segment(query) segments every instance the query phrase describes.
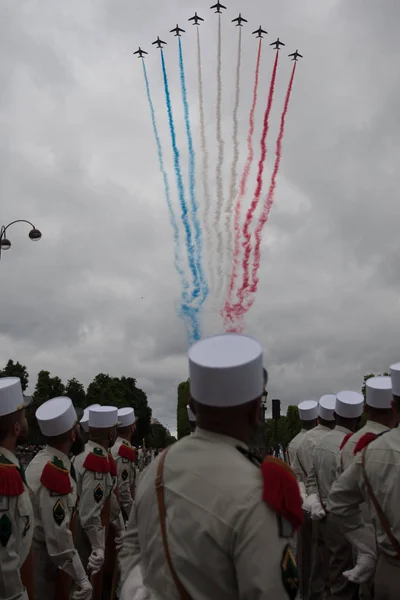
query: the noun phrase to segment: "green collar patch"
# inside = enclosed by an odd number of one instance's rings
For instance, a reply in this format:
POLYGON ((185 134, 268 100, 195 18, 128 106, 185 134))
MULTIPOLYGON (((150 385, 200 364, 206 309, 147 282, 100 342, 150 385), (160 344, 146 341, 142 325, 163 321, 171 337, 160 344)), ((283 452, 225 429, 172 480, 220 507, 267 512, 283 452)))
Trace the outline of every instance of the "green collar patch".
POLYGON ((53 508, 53 517, 57 525, 60 526, 63 522, 65 518, 65 510, 64 506, 60 500, 59 501, 58 499, 53 508))
POLYGON ((58 468, 63 470, 67 470, 66 469, 62 460, 58 457, 54 456, 53 461, 53 465, 54 465, 58 468))
POLYGON ((103 450, 99 447, 96 447, 93 449, 93 453, 98 456, 103 456, 105 455, 103 450))
POLYGON ((12 526, 11 521, 7 514, 3 514, 3 515, 0 520, 0 541, 3 547, 6 547, 12 533, 12 526))
POLYGON ((293 554, 289 544, 285 548, 283 554, 281 565, 281 571, 282 581, 290 600, 294 600, 297 596, 299 587, 299 582, 297 566, 296 561, 293 554))

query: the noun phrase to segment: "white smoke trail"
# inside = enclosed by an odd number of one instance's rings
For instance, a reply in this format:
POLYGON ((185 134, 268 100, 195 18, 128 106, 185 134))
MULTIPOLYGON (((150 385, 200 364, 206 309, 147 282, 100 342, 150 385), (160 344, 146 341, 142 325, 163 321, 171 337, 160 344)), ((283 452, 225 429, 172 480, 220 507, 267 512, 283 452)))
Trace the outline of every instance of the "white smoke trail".
POLYGON ((224 258, 223 257, 223 235, 221 222, 222 212, 224 204, 223 185, 224 142, 222 135, 221 113, 222 97, 222 56, 221 15, 219 15, 218 28, 217 70, 217 94, 216 117, 216 134, 218 150, 218 154, 216 172, 216 204, 215 219, 214 223, 217 236, 216 268, 217 274, 217 297, 220 297, 223 287, 224 272, 223 267, 224 258))
POLYGON ((205 131, 204 99, 203 90, 202 68, 201 53, 200 34, 199 27, 197 27, 197 56, 198 78, 199 109, 200 113, 200 140, 202 156, 202 178, 204 198, 203 220, 205 233, 206 247, 206 251, 211 290, 214 291, 216 279, 213 257, 213 239, 209 219, 211 203, 209 180, 209 156, 205 131))

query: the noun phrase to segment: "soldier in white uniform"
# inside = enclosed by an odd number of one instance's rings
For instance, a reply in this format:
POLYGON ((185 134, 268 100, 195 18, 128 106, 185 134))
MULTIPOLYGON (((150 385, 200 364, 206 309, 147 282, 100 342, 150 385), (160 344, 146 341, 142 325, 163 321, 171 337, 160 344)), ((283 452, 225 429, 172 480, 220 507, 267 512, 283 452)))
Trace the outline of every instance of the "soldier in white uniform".
POLYGON ((148 467, 139 480, 135 500, 121 554, 123 587, 122 600, 131 599, 136 588, 129 575, 136 569, 138 580, 142 571, 144 584, 158 600, 174 600, 180 598, 199 600, 271 600, 294 600, 298 590, 297 571, 289 540, 302 521, 301 499, 295 475, 286 464, 268 456, 260 468, 260 461, 249 452, 248 445, 261 413, 261 399, 263 392, 263 355, 261 346, 255 339, 236 334, 225 334, 197 342, 189 350, 190 391, 196 414, 197 427, 194 434, 169 447, 148 467))
POLYGON ((89 438, 89 412, 90 408, 101 406, 98 404, 92 404, 84 409, 83 415, 81 419, 80 420, 80 425, 84 433, 85 444, 88 442, 89 438))
POLYGON ((74 591, 72 596, 73 600, 91 600, 92 588, 74 543, 74 526, 78 500, 77 496, 75 471, 69 459, 70 454, 77 455, 84 450, 84 441, 72 401, 67 397, 57 397, 43 403, 35 413, 42 434, 45 438, 47 445, 32 460, 26 470, 27 482, 32 493, 35 521, 33 545, 35 576, 35 600, 67 600, 72 586, 74 591))
MULTIPOLYGON (((399 509, 400 489, 400 430, 398 426, 390 431, 381 433, 378 437, 357 454, 353 463, 340 477, 333 486, 329 498, 329 508, 348 538, 357 550, 358 556, 356 567, 347 575, 358 581, 367 581, 374 573, 376 556, 375 535, 377 540, 379 556, 375 577, 375 600, 398 600, 400 587, 400 513, 399 509), (362 502, 366 502, 375 528, 375 533, 363 519, 361 508, 362 502)), ((400 363, 391 366, 391 374, 393 394, 393 406, 395 410, 397 423, 400 423, 400 363)))
MULTIPOLYGON (((325 567, 329 559, 323 543, 319 538, 319 532, 315 522, 312 522, 309 511, 305 509, 305 520, 299 536, 301 541, 299 548, 299 563, 302 598, 312 597, 317 598, 318 594, 323 595, 326 579, 324 575, 325 567)), ((318 404, 318 425, 305 434, 296 452, 293 464, 293 468, 297 476, 301 481, 303 502, 305 502, 304 508, 307 509, 305 486, 312 467, 314 450, 316 443, 336 426, 335 415, 336 396, 328 394, 321 397, 318 404)))
POLYGON ((33 529, 33 510, 23 468, 16 456, 17 444, 25 442, 28 432, 28 426, 25 414, 25 408, 29 403, 23 396, 20 379, 13 377, 0 378, 0 599, 8 600, 33 600, 33 574, 31 548, 33 529))
MULTIPOLYGON (((288 446, 288 453, 289 463, 293 468, 297 450, 307 432, 313 429, 317 426, 317 418, 318 414, 317 411, 318 403, 314 400, 307 401, 299 402, 298 408, 301 425, 301 430, 291 441, 288 446)), ((304 481, 301 477, 298 481, 304 481)))
MULTIPOLYGON (((340 449, 346 438, 354 432, 358 424, 363 411, 363 396, 356 392, 344 391, 337 394, 335 408, 336 427, 330 432, 323 436, 314 448, 313 462, 307 482, 306 490, 308 495, 307 502, 312 518, 317 520, 318 538, 329 553, 329 561, 327 565, 327 584, 330 600, 358 600, 358 586, 344 577, 343 572, 352 569, 353 565, 352 547, 341 533, 332 515, 327 512, 327 501, 330 490, 337 476, 337 462, 340 449)), ((311 589, 307 600, 320 600, 320 590, 316 590, 316 595, 312 596, 311 589)))
POLYGON ((108 450, 115 442, 118 411, 116 407, 106 406, 97 406, 89 409, 89 441, 86 445, 83 453, 78 456, 75 461, 78 494, 80 498, 77 545, 83 563, 91 575, 95 598, 102 598, 103 576, 102 569, 105 561, 106 541, 111 518, 111 495, 117 484, 117 474, 115 462, 108 450))
POLYGON ((135 416, 134 409, 130 407, 126 407, 118 410, 118 416, 117 439, 111 450, 112 455, 116 464, 118 476, 118 488, 119 500, 125 522, 129 519, 130 512, 133 504, 135 488, 136 471, 135 467, 136 453, 132 446, 131 441, 135 428, 135 416))

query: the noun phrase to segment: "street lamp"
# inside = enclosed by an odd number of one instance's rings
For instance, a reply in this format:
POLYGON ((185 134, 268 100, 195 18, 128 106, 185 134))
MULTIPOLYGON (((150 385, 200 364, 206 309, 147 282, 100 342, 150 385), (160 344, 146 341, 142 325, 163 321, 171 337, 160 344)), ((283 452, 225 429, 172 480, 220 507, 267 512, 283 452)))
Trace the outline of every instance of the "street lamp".
POLYGON ((1 226, 0 231, 0 260, 1 258, 2 251, 10 250, 11 246, 11 241, 7 238, 6 233, 9 227, 15 224, 20 222, 29 224, 31 227, 29 234, 29 238, 33 241, 39 241, 42 236, 41 232, 30 222, 26 220, 17 220, 13 221, 6 226, 1 226))

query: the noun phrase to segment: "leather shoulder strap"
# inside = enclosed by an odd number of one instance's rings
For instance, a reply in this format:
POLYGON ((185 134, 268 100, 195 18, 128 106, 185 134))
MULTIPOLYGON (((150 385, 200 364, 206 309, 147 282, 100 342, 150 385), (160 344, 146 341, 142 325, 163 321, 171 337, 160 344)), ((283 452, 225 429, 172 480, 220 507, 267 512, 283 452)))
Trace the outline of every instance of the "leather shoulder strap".
POLYGON ((168 446, 161 455, 158 465, 156 480, 156 486, 158 506, 160 524, 163 544, 166 559, 173 579, 180 596, 181 600, 192 600, 180 580, 174 567, 168 545, 166 526, 166 513, 164 493, 163 478, 165 459, 169 449, 168 446))
POLYGON ((380 505, 378 500, 373 490, 367 475, 365 465, 365 459, 367 447, 363 449, 362 458, 362 468, 363 476, 366 486, 369 495, 373 504, 378 517, 380 521, 382 527, 385 533, 389 539, 397 555, 397 558, 400 559, 400 544, 391 531, 390 524, 380 505))

